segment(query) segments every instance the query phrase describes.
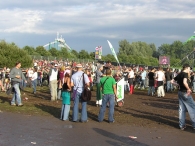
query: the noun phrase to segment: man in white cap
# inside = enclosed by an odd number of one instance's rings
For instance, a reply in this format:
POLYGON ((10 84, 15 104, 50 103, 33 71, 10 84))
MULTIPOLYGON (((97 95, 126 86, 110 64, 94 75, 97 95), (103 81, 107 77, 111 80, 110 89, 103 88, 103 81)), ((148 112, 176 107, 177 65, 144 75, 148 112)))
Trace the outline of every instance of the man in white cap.
POLYGON ((58 68, 57 70, 58 65, 53 63, 51 65, 53 66, 50 68, 49 75, 49 81, 50 89, 51 97, 51 101, 53 101, 57 100, 57 82, 58 68))
POLYGON ((73 86, 74 103, 73 110, 73 122, 77 122, 78 120, 79 104, 80 101, 82 105, 81 117, 80 121, 83 122, 88 122, 87 109, 87 103, 86 101, 82 101, 81 97, 81 93, 82 93, 85 86, 89 87, 90 86, 90 82, 88 77, 82 70, 82 66, 81 64, 77 64, 76 66, 77 70, 77 72, 72 75, 71 80, 71 86, 73 86), (83 85, 83 76, 84 74, 84 79, 85 85, 83 85))

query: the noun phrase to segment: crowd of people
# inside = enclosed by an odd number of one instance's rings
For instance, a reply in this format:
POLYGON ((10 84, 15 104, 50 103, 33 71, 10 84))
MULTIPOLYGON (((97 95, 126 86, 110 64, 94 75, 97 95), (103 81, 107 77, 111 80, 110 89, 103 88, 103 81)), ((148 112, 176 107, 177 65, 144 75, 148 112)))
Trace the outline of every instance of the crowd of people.
POLYGON ((110 61, 103 64, 97 63, 77 63, 73 61, 58 61, 34 60, 33 67, 26 69, 20 69, 22 63, 17 62, 15 67, 11 69, 4 67, 1 71, 1 77, 0 84, 2 91, 6 91, 11 90, 13 93, 11 104, 13 106, 23 106, 21 99, 20 91, 22 88, 27 86, 32 87, 33 94, 36 94, 36 90, 37 86, 49 86, 50 91, 51 101, 62 100, 61 120, 69 120, 69 116, 71 100, 73 100, 73 108, 72 121, 75 122, 79 121, 84 122, 88 122, 87 109, 87 101, 82 101, 81 97, 84 87, 89 87, 92 91, 95 84, 96 86, 96 106, 100 106, 100 110, 97 121, 102 122, 104 118, 104 113, 108 105, 109 108, 109 114, 108 119, 110 123, 114 123, 114 110, 117 94, 116 83, 122 78, 124 78, 124 92, 127 94, 133 94, 135 88, 142 90, 147 90, 147 95, 155 96, 159 98, 165 97, 165 92, 171 92, 175 90, 179 90, 178 96, 179 98, 179 125, 181 129, 185 129, 185 114, 186 110, 189 112, 192 122, 193 127, 195 128, 195 104, 191 95, 192 92, 195 92, 195 83, 194 72, 190 70, 190 65, 185 65, 181 71, 177 70, 173 70, 169 67, 165 69, 161 67, 153 68, 134 66, 129 67, 123 66, 113 66, 110 61), (79 102, 81 102, 82 108, 81 113, 81 117, 79 120, 79 102))

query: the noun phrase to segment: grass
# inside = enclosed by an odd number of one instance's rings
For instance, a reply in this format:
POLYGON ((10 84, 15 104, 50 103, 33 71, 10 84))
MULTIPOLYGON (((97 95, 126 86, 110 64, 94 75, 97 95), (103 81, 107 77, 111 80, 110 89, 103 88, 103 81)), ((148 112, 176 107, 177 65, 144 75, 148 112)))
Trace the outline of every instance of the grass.
POLYGON ((59 115, 61 107, 61 101, 57 101, 53 102, 50 101, 50 95, 49 88, 47 87, 37 87, 37 93, 36 95, 32 94, 32 89, 27 87, 24 91, 21 92, 21 95, 22 103, 25 105, 21 107, 15 106, 11 106, 10 104, 12 97, 12 95, 8 95, 4 92, 1 92, 0 95, 0 110, 3 111, 17 113, 21 113, 31 115, 51 115, 56 116, 56 114, 59 115), (24 99, 27 98, 28 98, 28 100, 24 99))

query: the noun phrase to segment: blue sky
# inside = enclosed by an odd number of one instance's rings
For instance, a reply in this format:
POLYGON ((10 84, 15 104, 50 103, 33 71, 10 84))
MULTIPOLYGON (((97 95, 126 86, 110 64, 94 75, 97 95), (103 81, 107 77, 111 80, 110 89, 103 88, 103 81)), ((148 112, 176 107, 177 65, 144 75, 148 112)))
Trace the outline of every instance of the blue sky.
POLYGON ((4 40, 8 42, 15 42, 20 47, 27 45, 35 47, 40 45, 44 45, 52 41, 56 38, 56 33, 59 32, 66 41, 67 44, 72 48, 78 51, 84 49, 90 52, 94 51, 96 46, 102 46, 104 55, 111 52, 107 43, 107 39, 110 41, 117 52, 119 47, 118 42, 125 39, 130 42, 141 41, 149 43, 154 43, 158 48, 161 44, 166 43, 170 44, 176 40, 185 41, 192 35, 194 35, 195 27, 195 4, 193 0, 81 0, 74 0, 70 1, 64 0, 32 0, 34 1, 26 0, 7 0, 5 1, 0 1, 0 40, 4 40))

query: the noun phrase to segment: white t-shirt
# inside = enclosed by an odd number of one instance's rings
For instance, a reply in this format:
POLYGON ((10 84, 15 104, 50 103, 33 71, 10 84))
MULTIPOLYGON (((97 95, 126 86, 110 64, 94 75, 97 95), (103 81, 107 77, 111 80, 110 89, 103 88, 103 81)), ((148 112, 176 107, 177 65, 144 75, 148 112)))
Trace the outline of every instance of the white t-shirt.
POLYGON ((31 78, 33 74, 33 70, 28 70, 27 75, 30 79, 31 78))
POLYGON ((129 78, 134 78, 134 71, 132 69, 129 73, 129 78))
POLYGON ((164 72, 160 71, 159 71, 156 73, 157 81, 163 81, 165 76, 164 77, 164 72))
POLYGON ((31 80, 33 81, 37 79, 38 77, 38 73, 36 72, 34 72, 32 76, 32 79, 31 80))

